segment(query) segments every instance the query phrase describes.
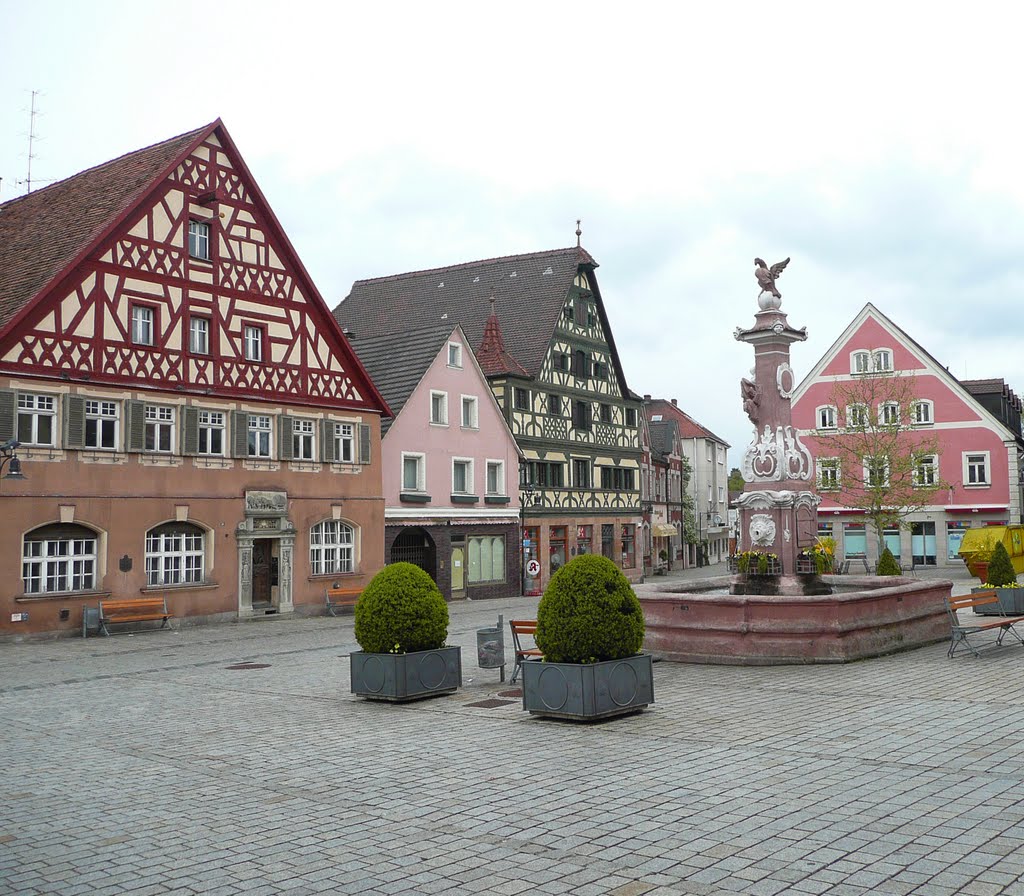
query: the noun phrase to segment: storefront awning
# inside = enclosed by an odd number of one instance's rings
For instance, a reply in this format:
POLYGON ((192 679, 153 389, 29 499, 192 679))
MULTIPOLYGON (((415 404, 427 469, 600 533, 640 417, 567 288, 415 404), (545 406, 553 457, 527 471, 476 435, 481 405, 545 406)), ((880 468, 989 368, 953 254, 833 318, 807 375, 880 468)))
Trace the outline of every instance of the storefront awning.
POLYGON ((655 537, 673 537, 678 534, 676 528, 669 524, 654 524, 652 527, 652 535, 655 537))

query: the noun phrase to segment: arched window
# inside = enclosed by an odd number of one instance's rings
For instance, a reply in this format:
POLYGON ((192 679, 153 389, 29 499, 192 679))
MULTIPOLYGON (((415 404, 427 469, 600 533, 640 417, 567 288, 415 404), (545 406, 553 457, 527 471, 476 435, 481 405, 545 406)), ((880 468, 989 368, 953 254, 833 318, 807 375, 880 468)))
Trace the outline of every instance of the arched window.
POLYGON ((97 546, 97 533, 78 524, 51 524, 37 529, 25 535, 23 541, 23 581, 25 594, 40 594, 92 590, 96 588, 97 546))
POLYGON ((199 583, 204 581, 205 559, 205 533, 199 526, 185 522, 170 522, 158 526, 146 532, 145 557, 147 584, 153 586, 199 583))
POLYGON ((312 527, 310 531, 310 559, 312 575, 325 575, 354 572, 355 564, 355 529, 349 524, 339 520, 327 520, 312 527))

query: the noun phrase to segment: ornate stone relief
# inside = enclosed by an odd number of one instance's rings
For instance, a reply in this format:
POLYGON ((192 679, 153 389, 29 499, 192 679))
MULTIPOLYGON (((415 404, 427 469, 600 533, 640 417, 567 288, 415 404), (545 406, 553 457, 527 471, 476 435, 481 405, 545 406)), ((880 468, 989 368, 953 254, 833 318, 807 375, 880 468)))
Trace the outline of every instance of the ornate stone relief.
POLYGON ((784 362, 778 366, 776 374, 776 383, 778 392, 781 398, 786 399, 791 398, 795 387, 795 378, 792 370, 789 364, 784 362))
POLYGON ((752 544, 756 546, 767 546, 774 543, 776 535, 776 525, 774 520, 769 514, 754 514, 751 518, 749 526, 749 532, 752 544))
POLYGON ((756 436, 744 453, 741 470, 745 482, 776 481, 788 479, 808 480, 812 479, 813 461, 810 452, 802 443, 792 426, 779 427, 773 432, 771 426, 766 424, 760 436, 756 436))

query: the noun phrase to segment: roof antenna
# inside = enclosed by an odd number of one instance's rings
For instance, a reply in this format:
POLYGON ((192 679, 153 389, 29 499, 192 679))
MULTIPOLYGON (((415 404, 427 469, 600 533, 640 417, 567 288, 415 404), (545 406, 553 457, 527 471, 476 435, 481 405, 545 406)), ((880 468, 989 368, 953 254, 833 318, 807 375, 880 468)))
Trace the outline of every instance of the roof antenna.
POLYGON ((580 225, 581 225, 581 219, 577 219, 577 227, 576 231, 577 241, 577 247, 580 248, 581 242, 580 243, 582 233, 580 225))
POLYGON ((26 182, 27 188, 26 193, 31 192, 32 186, 32 162, 34 157, 33 150, 33 145, 35 138, 35 120, 37 115, 36 106, 36 98, 40 91, 34 89, 31 93, 30 120, 30 126, 28 138, 28 164, 26 182))

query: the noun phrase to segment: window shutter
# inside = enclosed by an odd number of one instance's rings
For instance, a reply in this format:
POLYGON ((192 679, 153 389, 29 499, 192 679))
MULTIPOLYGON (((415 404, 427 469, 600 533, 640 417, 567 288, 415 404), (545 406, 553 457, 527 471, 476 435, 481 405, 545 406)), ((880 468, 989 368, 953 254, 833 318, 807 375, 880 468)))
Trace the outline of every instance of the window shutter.
POLYGON ((15 438, 16 428, 15 422, 16 418, 16 394, 13 390, 3 389, 0 393, 0 440, 5 441, 15 438))
POLYGON ((248 423, 249 413, 242 411, 237 411, 232 413, 232 429, 233 451, 234 456, 243 458, 248 456, 248 423))
POLYGON ((359 463, 364 464, 370 464, 372 461, 371 444, 371 431, 369 425, 359 425, 359 463))
POLYGON ((143 452, 145 445, 145 432, 144 403, 136 400, 125 401, 126 429, 126 450, 130 452, 143 452))
POLYGON ((183 409, 182 422, 182 453, 185 455, 197 455, 199 446, 198 432, 199 426, 199 412, 197 408, 191 407, 187 407, 183 409))
POLYGON ((335 447, 335 423, 331 420, 321 420, 320 425, 321 447, 321 458, 324 463, 331 463, 337 461, 334 453, 335 447))
POLYGON ((84 410, 85 400, 82 396, 68 395, 64 401, 64 443, 67 448, 84 448, 85 418, 84 410))
POLYGON ((279 447, 278 456, 280 460, 289 460, 293 459, 293 417, 286 415, 279 415, 278 420, 279 447))

